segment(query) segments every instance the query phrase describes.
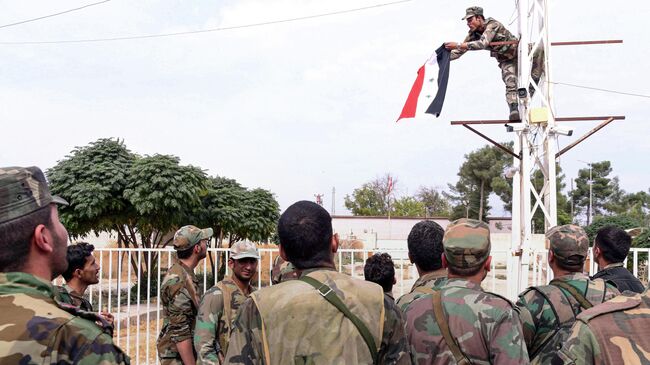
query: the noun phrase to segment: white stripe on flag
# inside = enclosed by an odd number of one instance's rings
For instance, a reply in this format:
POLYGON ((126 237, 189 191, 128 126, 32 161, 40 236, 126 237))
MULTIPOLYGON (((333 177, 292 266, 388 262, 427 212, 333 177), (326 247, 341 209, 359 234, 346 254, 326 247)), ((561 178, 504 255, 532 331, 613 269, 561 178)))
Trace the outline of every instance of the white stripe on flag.
POLYGON ((424 116, 427 109, 431 104, 436 96, 438 91, 438 81, 439 67, 437 61, 437 54, 434 52, 425 64, 425 73, 422 88, 417 101, 416 117, 424 116))

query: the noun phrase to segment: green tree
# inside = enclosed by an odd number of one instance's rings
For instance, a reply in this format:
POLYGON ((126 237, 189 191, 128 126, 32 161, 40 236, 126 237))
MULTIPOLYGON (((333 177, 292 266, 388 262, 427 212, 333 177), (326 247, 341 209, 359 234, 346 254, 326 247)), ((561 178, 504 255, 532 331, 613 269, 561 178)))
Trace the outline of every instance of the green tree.
POLYGON ((585 214, 587 225, 591 224, 589 214, 590 192, 590 183, 592 188, 592 207, 593 215, 603 215, 607 212, 606 207, 609 198, 615 191, 616 186, 612 184, 612 180, 609 176, 612 170, 610 161, 600 161, 602 162, 591 163, 591 181, 590 178, 590 168, 585 168, 578 170, 578 176, 575 180, 576 186, 572 193, 572 198, 574 199, 576 211, 585 214))
POLYGON ((419 217, 425 215, 425 204, 413 197, 406 196, 399 199, 397 199, 391 207, 391 215, 398 217, 419 217))
POLYGON ((345 207, 351 211, 353 215, 362 216, 384 216, 388 215, 390 202, 389 201, 389 188, 391 178, 393 191, 397 185, 397 179, 387 174, 364 184, 359 188, 355 189, 351 195, 346 195, 344 199, 345 207))
MULTIPOLYGON (((488 204, 488 198, 490 194, 494 192, 494 187, 503 185, 503 177, 501 176, 505 167, 510 165, 512 158, 494 146, 487 145, 479 149, 471 152, 465 156, 465 161, 461 166, 458 173, 459 179, 455 185, 449 185, 451 192, 448 196, 456 203, 452 213, 453 218, 463 217, 467 216, 481 220, 485 220, 490 208, 488 204)), ((511 142, 504 145, 512 146, 511 142)))
POLYGON ((616 177, 612 179, 612 184, 614 187, 613 192, 605 205, 605 209, 610 212, 617 215, 626 215, 634 218, 641 222, 643 226, 650 226, 650 195, 644 191, 640 191, 635 193, 627 193, 618 187, 618 178, 616 177))
POLYGON ((620 215, 622 216, 604 216, 595 218, 593 223, 585 228, 585 230, 589 237, 591 243, 595 238, 596 234, 600 228, 611 225, 623 229, 628 229, 635 228, 640 226, 640 222, 633 218, 628 216, 620 215))
POLYGON ((417 200, 424 205, 425 212, 425 216, 449 216, 451 213, 451 205, 449 201, 437 188, 421 186, 415 196, 417 200))

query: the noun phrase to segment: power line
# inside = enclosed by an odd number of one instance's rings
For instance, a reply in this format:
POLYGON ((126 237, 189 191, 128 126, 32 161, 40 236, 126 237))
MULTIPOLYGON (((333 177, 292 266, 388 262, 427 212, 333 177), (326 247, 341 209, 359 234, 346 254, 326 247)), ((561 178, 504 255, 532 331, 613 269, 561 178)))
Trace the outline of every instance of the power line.
POLYGON ((25 20, 13 23, 2 25, 0 25, 0 28, 2 28, 14 26, 27 23, 36 21, 64 14, 80 10, 97 5, 105 3, 112 0, 104 0, 98 2, 71 9, 56 13, 48 15, 30 19, 25 20))
POLYGON ((650 95, 637 94, 633 93, 623 92, 606 89, 592 87, 572 84, 559 82, 553 82, 549 81, 549 83, 554 84, 567 86, 586 89, 594 90, 599 91, 611 93, 632 96, 647 98, 650 98, 650 95))
POLYGON ((291 22, 330 16, 360 11, 414 1, 412 0, 401 0, 379 4, 363 7, 332 12, 292 18, 241 25, 226 27, 211 28, 202 30, 188 31, 149 35, 131 36, 104 38, 73 40, 39 41, 9 42, 0 42, 0 45, 27 45, 50 44, 79 43, 86 43, 116 41, 142 39, 168 37, 184 35, 205 33, 255 27, 291 22))

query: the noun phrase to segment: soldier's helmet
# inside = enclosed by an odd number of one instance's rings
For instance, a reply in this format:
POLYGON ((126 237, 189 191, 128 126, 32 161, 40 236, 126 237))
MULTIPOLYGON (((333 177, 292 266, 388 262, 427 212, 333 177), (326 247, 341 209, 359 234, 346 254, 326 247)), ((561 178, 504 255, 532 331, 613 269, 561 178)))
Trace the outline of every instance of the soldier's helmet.
POLYGON ((484 264, 487 259, 490 255, 491 246, 489 226, 484 222, 472 219, 467 219, 463 218, 452 222, 447 226, 443 239, 444 254, 447 261, 450 266, 458 268, 474 268, 484 264))
POLYGON ((555 258, 566 265, 575 266, 584 264, 588 253, 589 243, 588 237, 584 229, 576 225, 564 225, 554 227, 547 231, 546 236, 549 249, 553 252, 555 258))
POLYGON ((192 225, 187 225, 182 227, 175 233, 173 243, 175 250, 179 251, 183 251, 191 248, 202 240, 211 238, 213 235, 213 229, 211 228, 200 229, 192 225))
POLYGON ((36 211, 53 203, 64 205, 68 205, 68 202, 60 197, 51 195, 47 182, 43 173, 38 167, 33 166, 31 167, 4 167, 0 168, 0 223, 7 222, 24 216, 36 211))
POLYGON ((239 241, 234 243, 230 249, 230 254, 231 254, 230 258, 237 260, 245 258, 254 258, 259 260, 260 258, 258 250, 255 244, 251 242, 247 241, 239 241))
POLYGON ((466 9, 466 15, 461 19, 464 20, 465 20, 471 17, 479 15, 481 16, 485 16, 483 14, 483 8, 478 6, 473 6, 466 9))

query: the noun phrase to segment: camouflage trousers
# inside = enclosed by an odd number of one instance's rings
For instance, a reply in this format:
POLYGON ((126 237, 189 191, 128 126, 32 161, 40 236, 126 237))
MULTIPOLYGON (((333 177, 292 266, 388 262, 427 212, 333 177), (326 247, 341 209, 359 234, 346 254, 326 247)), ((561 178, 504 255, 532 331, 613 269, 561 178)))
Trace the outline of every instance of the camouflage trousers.
MULTIPOLYGON (((518 103, 517 93, 518 75, 517 69, 518 59, 516 58, 510 60, 499 60, 498 66, 501 70, 502 78, 506 88, 505 95, 506 101, 508 105, 518 103)), ((544 53, 543 49, 539 48, 534 52, 531 67, 531 76, 535 83, 538 83, 545 71, 544 66, 544 53)), ((531 87, 529 84, 529 91, 531 87)))

